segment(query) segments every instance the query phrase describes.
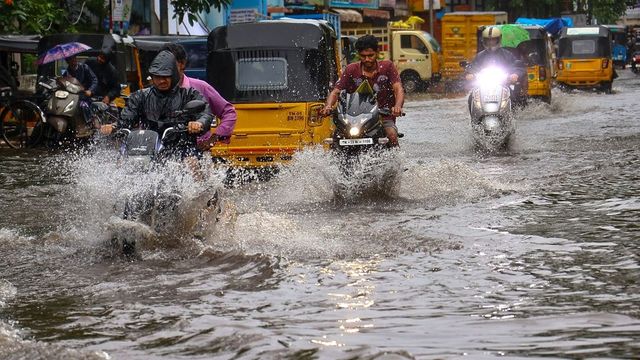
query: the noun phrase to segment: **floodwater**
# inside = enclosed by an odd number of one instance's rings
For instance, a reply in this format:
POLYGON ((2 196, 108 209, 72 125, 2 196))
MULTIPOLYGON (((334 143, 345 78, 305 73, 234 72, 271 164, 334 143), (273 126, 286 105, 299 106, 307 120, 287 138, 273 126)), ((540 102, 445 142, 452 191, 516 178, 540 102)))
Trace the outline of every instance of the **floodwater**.
MULTIPOLYGON (((471 144, 465 97, 446 99, 413 98, 406 103, 407 116, 398 121, 403 134, 400 153, 370 163, 366 170, 350 179, 342 178, 334 160, 316 148, 297 154, 295 163, 268 182, 223 189, 224 210, 215 226, 196 229, 183 223, 170 238, 148 240, 134 262, 112 254, 108 246, 124 191, 158 180, 139 178, 117 167, 110 152, 53 154, 0 150, 0 359, 389 359, 528 358, 637 358, 640 354, 640 212, 640 78, 625 69, 614 83, 613 96, 591 92, 553 93, 552 105, 533 104, 518 115, 516 135, 506 152, 478 155, 471 144)), ((176 170, 164 175, 197 205, 179 212, 187 218, 197 217, 203 186, 176 170)), ((216 187, 222 184, 223 170, 212 171, 206 186, 216 187)))

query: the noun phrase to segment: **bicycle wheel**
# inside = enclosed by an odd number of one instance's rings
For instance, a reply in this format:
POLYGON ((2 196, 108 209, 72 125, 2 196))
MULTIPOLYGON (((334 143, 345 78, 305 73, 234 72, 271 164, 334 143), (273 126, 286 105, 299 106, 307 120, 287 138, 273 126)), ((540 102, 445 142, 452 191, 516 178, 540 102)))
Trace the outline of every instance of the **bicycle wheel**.
POLYGON ((38 144, 41 132, 33 131, 37 124, 42 122, 41 110, 34 104, 28 101, 20 100, 12 103, 7 107, 4 108, 0 114, 0 119, 2 123, 0 130, 2 137, 9 147, 16 148, 23 148, 38 144))

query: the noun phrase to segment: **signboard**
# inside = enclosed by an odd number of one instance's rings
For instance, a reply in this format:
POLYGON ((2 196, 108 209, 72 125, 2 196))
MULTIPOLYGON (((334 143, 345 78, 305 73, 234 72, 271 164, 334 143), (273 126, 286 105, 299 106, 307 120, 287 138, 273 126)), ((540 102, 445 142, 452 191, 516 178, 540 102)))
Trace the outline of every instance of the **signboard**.
POLYGON ((567 35, 598 35, 600 31, 598 27, 593 27, 591 28, 568 28, 567 31, 567 35))
POLYGON ((241 23, 254 22, 257 20, 258 10, 257 8, 244 8, 242 9, 231 9, 230 12, 229 23, 241 23))
POLYGON ((396 5, 396 0, 379 0, 379 6, 381 7, 390 8, 394 8, 396 5))
POLYGON ((105 5, 108 6, 110 2, 112 9, 112 19, 114 22, 125 21, 129 21, 131 14, 132 0, 110 0, 105 2, 105 5))
POLYGON ((378 4, 378 0, 329 0, 329 6, 332 7, 358 8, 371 8, 375 9, 379 7, 378 4))

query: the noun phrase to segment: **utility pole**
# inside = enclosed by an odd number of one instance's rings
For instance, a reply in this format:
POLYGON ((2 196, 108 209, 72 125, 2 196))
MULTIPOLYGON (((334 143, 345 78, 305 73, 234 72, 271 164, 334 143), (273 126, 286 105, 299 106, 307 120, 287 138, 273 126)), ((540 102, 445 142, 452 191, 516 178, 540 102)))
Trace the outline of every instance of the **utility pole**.
POLYGON ((112 34, 113 32, 113 0, 109 0, 109 33, 112 34))
POLYGON ((434 23, 433 25, 434 19, 434 13, 433 9, 434 5, 434 0, 429 0, 429 21, 430 33, 433 37, 434 31, 434 23))

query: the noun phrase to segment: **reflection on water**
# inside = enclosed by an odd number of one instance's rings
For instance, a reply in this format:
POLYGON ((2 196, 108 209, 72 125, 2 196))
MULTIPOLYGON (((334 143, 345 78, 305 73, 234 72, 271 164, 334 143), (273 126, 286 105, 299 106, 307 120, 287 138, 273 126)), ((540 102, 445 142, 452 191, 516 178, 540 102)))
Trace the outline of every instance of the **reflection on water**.
POLYGON ((400 131, 405 133, 399 152, 368 165, 362 178, 343 177, 334 159, 318 148, 298 153, 294 163, 269 182, 255 182, 222 191, 225 207, 213 230, 178 226, 176 234, 150 246, 134 261, 109 255, 107 241, 125 195, 169 178, 192 203, 179 213, 192 221, 203 204, 199 195, 222 184, 224 169, 212 170, 205 187, 179 166, 159 174, 132 175, 108 153, 58 153, 2 151, 0 155, 0 359, 201 358, 279 359, 283 358, 372 359, 534 357, 581 358, 635 358, 640 351, 638 228, 640 204, 638 178, 640 164, 637 89, 640 81, 624 73, 614 95, 604 97, 594 93, 553 93, 553 105, 535 104, 519 113, 514 149, 498 156, 480 156, 471 150, 465 97, 434 100, 427 97, 407 103, 407 116, 399 120, 400 131), (347 201, 336 201, 336 185, 348 184, 347 201), (385 190, 384 198, 359 189, 385 190))

